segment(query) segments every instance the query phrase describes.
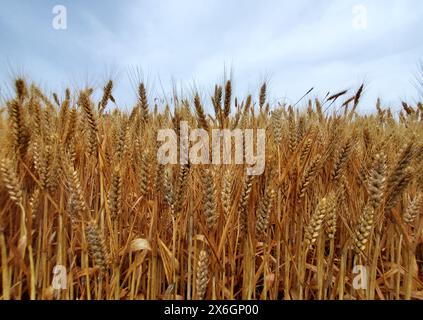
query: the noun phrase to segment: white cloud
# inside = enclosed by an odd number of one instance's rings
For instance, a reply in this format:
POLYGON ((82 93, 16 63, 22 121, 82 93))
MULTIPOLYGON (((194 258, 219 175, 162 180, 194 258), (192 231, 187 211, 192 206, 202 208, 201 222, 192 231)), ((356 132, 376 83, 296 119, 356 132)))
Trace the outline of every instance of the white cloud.
MULTIPOLYGON (((257 1, 198 1, 190 0, 166 1, 131 1, 119 3, 106 1, 88 5, 81 1, 62 1, 68 8, 68 31, 59 33, 50 29, 51 9, 48 4, 41 6, 28 2, 17 4, 11 1, 4 4, 0 16, 0 25, 7 27, 9 41, 1 41, 0 54, 5 60, 20 64, 24 61, 30 74, 47 83, 62 83, 69 79, 80 81, 82 76, 91 74, 100 87, 104 79, 105 67, 112 65, 124 73, 132 66, 138 65, 150 75, 159 75, 163 84, 171 88, 170 77, 180 80, 189 87, 194 79, 200 88, 209 87, 222 77, 224 65, 233 67, 238 93, 255 90, 262 78, 271 77, 271 94, 276 98, 287 96, 293 102, 311 87, 316 87, 316 93, 324 94, 329 91, 358 86, 365 79, 369 81, 365 102, 368 106, 380 95, 389 102, 397 103, 404 98, 413 99, 416 89, 411 85, 412 73, 418 60, 423 55, 423 42, 418 34, 423 28, 423 3, 417 0, 375 1, 318 1, 304 0, 293 2, 257 1), (366 30, 355 30, 353 26, 353 8, 357 5, 367 6, 368 26, 366 30)), ((127 79, 120 77, 115 95, 120 102, 128 104, 134 101, 134 93, 127 79)), ((156 91, 161 91, 157 80, 156 91)))

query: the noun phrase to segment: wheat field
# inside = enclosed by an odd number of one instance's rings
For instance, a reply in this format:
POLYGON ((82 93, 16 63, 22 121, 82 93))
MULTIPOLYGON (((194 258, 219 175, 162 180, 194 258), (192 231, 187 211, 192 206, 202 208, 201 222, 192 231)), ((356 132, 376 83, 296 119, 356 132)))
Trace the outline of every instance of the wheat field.
POLYGON ((139 96, 130 112, 123 111, 113 96, 113 81, 108 81, 96 102, 93 88, 49 94, 23 78, 15 80, 15 92, 1 106, 0 131, 0 299, 63 299, 67 300, 114 299, 134 300, 151 299, 182 300, 200 299, 233 300, 423 299, 423 105, 401 104, 402 111, 396 114, 378 100, 371 115, 357 113, 364 86, 353 92, 340 92, 322 99, 304 100, 297 106, 267 102, 265 83, 256 96, 234 97, 231 80, 215 86, 212 97, 199 93, 183 97, 175 94, 163 103, 151 97, 143 82, 139 84, 139 96), (190 128, 217 129, 266 129, 265 173, 257 176, 247 175, 245 165, 197 165, 189 164, 163 165, 157 161, 157 151, 160 145, 156 138, 158 130, 169 128, 179 132, 181 120, 188 122, 190 128))

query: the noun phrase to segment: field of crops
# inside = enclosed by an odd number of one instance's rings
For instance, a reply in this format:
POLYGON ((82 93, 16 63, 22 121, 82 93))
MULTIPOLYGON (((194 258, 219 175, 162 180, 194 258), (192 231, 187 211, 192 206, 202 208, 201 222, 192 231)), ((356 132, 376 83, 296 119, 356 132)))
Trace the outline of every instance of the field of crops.
POLYGON ((138 101, 125 113, 113 95, 113 81, 106 83, 103 91, 90 88, 51 94, 42 91, 34 84, 20 78, 15 81, 15 92, 1 105, 0 132, 0 299, 218 299, 305 299, 423 299, 423 104, 403 104, 392 110, 376 101, 370 116, 357 113, 364 86, 354 91, 334 93, 323 99, 303 100, 296 106, 268 102, 264 83, 256 96, 234 97, 231 80, 215 86, 211 97, 200 92, 185 96, 174 95, 159 103, 140 82, 138 101), (264 173, 257 175, 247 175, 247 164, 196 164, 190 163, 162 164, 156 155, 163 143, 157 140, 158 131, 171 128, 179 141, 182 123, 187 123, 190 129, 201 128, 211 138, 213 129, 265 131, 264 173))

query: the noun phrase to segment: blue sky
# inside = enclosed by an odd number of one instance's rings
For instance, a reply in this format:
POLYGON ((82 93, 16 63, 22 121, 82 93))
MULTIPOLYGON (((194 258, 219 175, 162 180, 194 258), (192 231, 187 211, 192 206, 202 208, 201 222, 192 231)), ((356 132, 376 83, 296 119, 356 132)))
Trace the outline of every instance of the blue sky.
POLYGON ((418 0, 364 1, 348 0, 250 1, 191 0, 135 1, 107 1, 57 0, 53 1, 1 0, 0 7, 0 95, 7 95, 11 81, 15 75, 24 75, 37 82, 43 88, 50 91, 60 91, 69 86, 77 88, 88 84, 100 89, 110 76, 115 82, 114 94, 118 103, 123 107, 132 105, 136 98, 134 86, 139 70, 151 91, 151 99, 170 91, 173 82, 190 94, 195 87, 205 95, 212 91, 214 83, 222 81, 225 68, 232 72, 237 95, 256 94, 261 81, 269 79, 269 94, 272 100, 296 101, 312 87, 316 87, 314 93, 323 96, 329 91, 334 92, 357 87, 365 80, 367 87, 361 110, 371 110, 377 97, 382 96, 385 105, 397 108, 401 100, 415 101, 418 92, 413 85, 413 76, 416 72, 418 61, 423 59, 423 2, 418 0), (55 30, 52 25, 54 15, 52 11, 55 5, 64 5, 67 10, 67 30, 55 30), (367 28, 356 28, 355 20, 364 16, 353 10, 358 7, 366 9, 367 28))

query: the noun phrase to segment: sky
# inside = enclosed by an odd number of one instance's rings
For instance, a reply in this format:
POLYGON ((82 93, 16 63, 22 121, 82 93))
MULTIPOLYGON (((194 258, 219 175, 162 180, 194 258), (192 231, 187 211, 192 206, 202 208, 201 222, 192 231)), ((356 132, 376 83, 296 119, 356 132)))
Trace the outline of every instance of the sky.
POLYGON ((294 103, 313 87, 310 98, 349 89, 353 93, 364 80, 366 86, 365 95, 360 107, 361 112, 373 111, 376 99, 380 96, 384 105, 398 109, 402 100, 414 102, 419 98, 414 82, 418 62, 423 60, 423 2, 419 0, 342 0, 255 1, 189 0, 136 0, 118 1, 48 0, 42 1, 20 0, 0 0, 0 96, 8 96, 13 77, 26 76, 49 92, 57 91, 62 94, 66 87, 79 88, 88 85, 97 88, 99 93, 109 78, 115 80, 114 96, 119 106, 125 108, 135 103, 137 81, 146 81, 152 99, 169 94, 174 85, 188 95, 197 89, 205 96, 211 93, 215 83, 222 83, 226 77, 232 77, 236 94, 242 97, 249 93, 257 96, 260 83, 268 81, 269 100, 294 103), (53 9, 59 5, 66 9, 66 26, 63 19, 63 10, 59 12, 53 9))

